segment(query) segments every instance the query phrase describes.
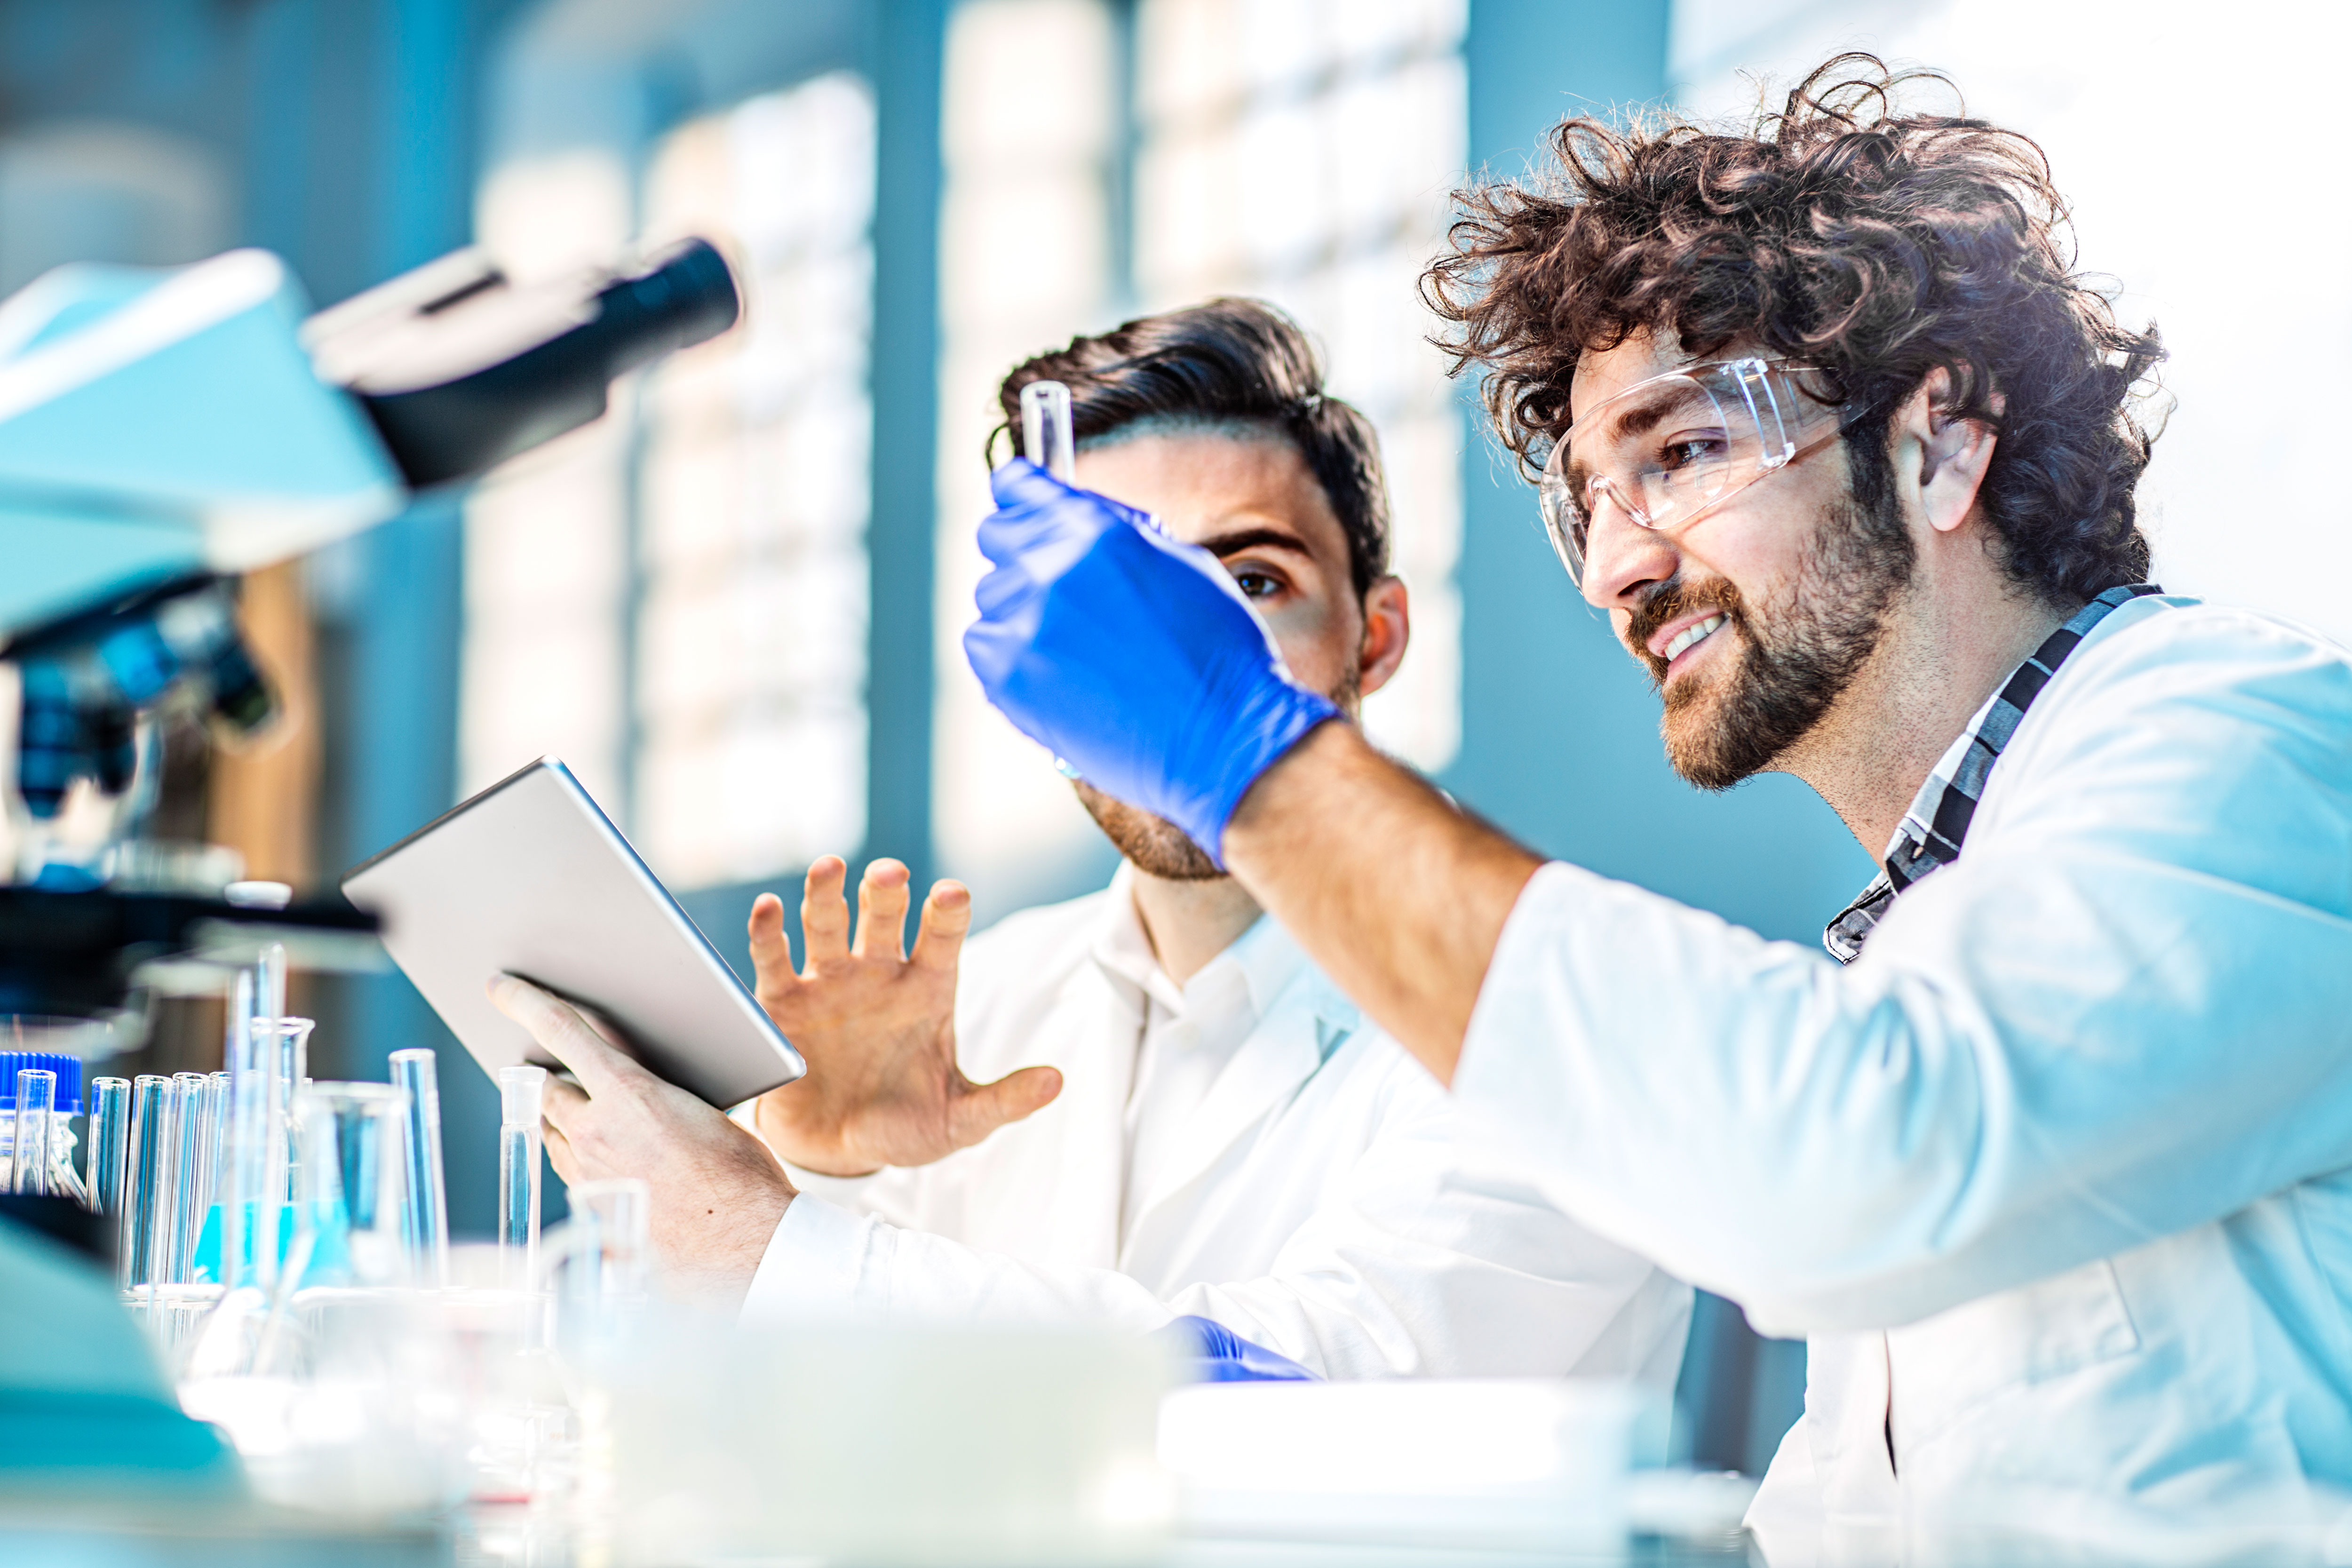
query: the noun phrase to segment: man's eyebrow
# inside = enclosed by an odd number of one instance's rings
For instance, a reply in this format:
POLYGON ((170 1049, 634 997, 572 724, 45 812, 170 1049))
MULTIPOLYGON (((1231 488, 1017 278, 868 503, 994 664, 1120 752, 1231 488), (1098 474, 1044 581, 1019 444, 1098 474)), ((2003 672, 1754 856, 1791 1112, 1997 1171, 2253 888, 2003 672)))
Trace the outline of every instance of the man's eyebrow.
MULTIPOLYGON (((1600 419, 1600 430, 1605 432, 1608 439, 1622 440, 1644 435, 1679 411, 1690 405, 1693 398, 1687 395, 1680 396, 1659 396, 1630 405, 1621 411, 1603 412, 1600 419)), ((1589 471, 1582 460, 1571 456, 1562 473, 1573 490, 1581 495, 1589 471)))
POLYGON ((1311 556, 1311 552, 1303 539, 1287 531, 1265 526, 1254 526, 1212 535, 1195 542, 1199 547, 1221 557, 1253 548, 1273 548, 1311 556))

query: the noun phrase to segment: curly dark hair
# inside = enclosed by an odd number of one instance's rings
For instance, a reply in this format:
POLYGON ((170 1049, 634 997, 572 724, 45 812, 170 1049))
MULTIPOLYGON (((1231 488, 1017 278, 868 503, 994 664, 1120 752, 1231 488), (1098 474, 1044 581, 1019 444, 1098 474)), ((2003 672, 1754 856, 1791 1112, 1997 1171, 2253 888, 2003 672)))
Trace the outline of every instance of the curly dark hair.
POLYGON ((1454 329, 1440 340, 1461 371, 1483 364, 1485 402, 1499 436, 1532 477, 1567 421, 1579 357, 1644 332, 1674 333, 1683 351, 1704 357, 1735 345, 1821 366, 1836 402, 1859 493, 1890 486, 1892 416, 1939 367, 1951 376, 1946 412, 1990 426, 2000 437, 1980 491, 2009 578, 2053 605, 2071 605, 2148 574, 2150 548, 2136 520, 2134 491, 2155 440, 2131 407, 2164 353, 2153 325, 2140 333, 2118 326, 2109 297, 2076 272, 2068 209, 2037 143, 1978 119, 1898 111, 1897 92, 1918 81, 1953 87, 1937 71, 1893 71, 1870 54, 1843 54, 1814 69, 1775 114, 1760 107, 1747 134, 1727 134, 1668 116, 1621 130, 1595 118, 1567 119, 1550 134, 1559 173, 1533 185, 1493 183, 1461 193, 1449 250, 1423 276, 1423 297, 1454 329))
POLYGON ((1290 317, 1269 302, 1222 297, 1199 305, 1132 320, 1103 334, 1073 338, 1066 347, 1032 357, 1007 374, 998 390, 1003 421, 987 437, 991 462, 999 438, 1008 436, 1020 455, 1019 392, 1032 380, 1059 380, 1071 389, 1074 436, 1081 447, 1146 422, 1172 427, 1255 427, 1287 439, 1300 452, 1334 510, 1348 542, 1353 584, 1360 597, 1390 571, 1389 505, 1377 435, 1362 412, 1324 393, 1322 366, 1308 337, 1290 317))

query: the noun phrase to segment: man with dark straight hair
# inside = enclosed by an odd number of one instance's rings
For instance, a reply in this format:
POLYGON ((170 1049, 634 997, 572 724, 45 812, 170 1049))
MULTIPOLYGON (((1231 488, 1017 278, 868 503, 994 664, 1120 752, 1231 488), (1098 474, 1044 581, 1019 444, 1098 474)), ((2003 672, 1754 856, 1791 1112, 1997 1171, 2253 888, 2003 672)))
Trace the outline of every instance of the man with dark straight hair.
MULTIPOLYGON (((503 1001, 566 1063, 604 1064, 589 1093, 551 1087, 550 1152, 563 1176, 641 1175, 653 1184, 658 1241, 675 1264, 718 1277, 760 1318, 801 1311, 875 1320, 1097 1321, 1152 1329, 1183 1316, 1228 1364, 1281 1371, 1261 1350, 1320 1376, 1601 1374, 1672 1389, 1690 1312, 1689 1289, 1569 1218, 1527 1184, 1460 1166, 1452 1107, 1438 1086, 1317 971, 1248 893, 1168 821, 1081 783, 1077 794, 1125 860, 1105 892, 1010 917, 963 947, 971 902, 956 883, 932 889, 911 951, 900 945, 909 898, 906 867, 885 859, 865 872, 854 938, 840 858, 812 867, 803 906, 805 964, 795 972, 774 897, 759 900, 750 922, 761 1000, 810 1062, 806 1079, 764 1096, 742 1117, 784 1166, 707 1108, 626 1068, 558 1001, 512 981, 503 1001)), ((1263 617, 1287 672, 1346 714, 1391 677, 1406 651, 1408 594, 1389 570, 1387 502, 1375 434, 1361 413, 1325 394, 1315 354, 1294 322, 1255 300, 1223 300, 1131 322, 1017 366, 1000 388, 1006 429, 1017 433, 1020 388, 1045 377, 1070 387, 1079 479, 1155 518, 1155 537, 1212 563, 1224 606, 1263 617)), ((1139 639, 1160 635, 1157 614, 1126 628, 1139 639)))
MULTIPOLYGON (((1811 1335, 1806 1416, 1782 1445, 1751 1516, 1774 1560, 1989 1554, 2007 1527, 2106 1541, 2120 1521, 2222 1521, 2240 1551, 2324 1521, 2352 1472, 2352 667, 2342 649, 2273 616, 2161 595, 2132 499, 2150 448, 2132 399, 2160 351, 2074 273, 2063 205, 2038 147, 1982 121, 1907 108, 1906 80, 1853 56, 1832 62, 1748 128, 1567 121, 1549 180, 1474 190, 1425 289, 1529 478, 1561 563, 1658 685, 1667 755, 1705 788, 1782 770, 1811 784, 1884 868, 1811 951, 1527 852, 1370 749, 1338 706, 1286 677, 1262 630, 1192 556, 1149 540, 1120 509, 1016 461, 999 470, 970 658, 998 706, 1106 793, 1172 819, 1452 1091, 1475 1134, 1588 1224, 1740 1303, 1765 1331, 1811 1335)), ((2283 401, 2282 452, 2328 448, 2302 395, 2283 401)))

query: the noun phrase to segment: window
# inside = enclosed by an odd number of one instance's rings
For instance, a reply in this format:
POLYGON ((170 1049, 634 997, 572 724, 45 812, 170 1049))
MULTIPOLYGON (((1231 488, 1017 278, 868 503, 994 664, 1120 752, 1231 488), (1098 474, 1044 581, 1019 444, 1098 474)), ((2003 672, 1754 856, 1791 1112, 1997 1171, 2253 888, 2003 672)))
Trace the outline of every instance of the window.
POLYGON ((999 418, 995 387, 1010 366, 1078 332, 1097 331, 1115 321, 1110 268, 1111 183, 1116 176, 1115 37, 1108 11, 1096 0, 965 0, 950 22, 942 110, 943 198, 940 225, 941 333, 935 662, 933 830, 942 868, 975 884, 981 917, 1076 890, 1075 884, 1108 866, 1108 847, 1045 755, 989 707, 963 658, 961 637, 972 619, 972 594, 985 566, 973 541, 976 523, 991 508, 982 444, 999 418))
POLYGON ((564 753, 666 881, 686 889, 749 879, 856 847, 865 834, 870 327, 875 124, 871 95, 859 79, 835 73, 678 126, 654 146, 632 203, 613 160, 579 153, 500 173, 486 187, 483 236, 500 255, 551 268, 580 256, 530 257, 546 236, 641 233, 648 247, 698 233, 727 248, 745 292, 745 319, 736 331, 666 362, 617 399, 614 416, 518 463, 470 502, 464 768, 472 789, 545 750, 564 753))
POLYGON ((941 241, 943 319, 935 832, 944 868, 981 884, 982 912, 1071 891, 1108 866, 1108 850, 1045 755, 987 707, 961 658, 980 566, 971 531, 989 506, 981 452, 1001 374, 1031 353, 1130 315, 1235 292, 1268 298, 1291 311, 1324 348, 1332 391, 1360 405, 1381 429, 1394 508, 1394 564, 1411 588, 1414 639, 1398 679, 1366 703, 1372 735, 1424 769, 1443 767, 1460 742, 1460 607, 1453 578, 1460 530, 1461 419, 1415 289, 1420 272, 1443 242, 1449 195, 1463 174, 1467 134, 1462 0, 1141 0, 1118 10, 1092 0, 966 0, 950 31, 943 128, 947 184, 941 241), (1132 77, 1121 65, 1120 16, 1131 26, 1132 77), (1118 255, 1133 256, 1133 278, 1114 276, 1118 255))
POLYGON ((1137 23, 1136 268, 1143 309, 1167 309, 1223 292, 1260 296, 1285 307, 1321 342, 1332 392, 1362 408, 1381 432, 1394 510, 1393 566, 1411 589, 1413 640, 1396 681, 1366 702, 1366 726, 1376 740, 1427 770, 1450 762, 1460 742, 1460 599, 1452 577, 1459 549, 1461 420, 1416 292, 1419 274, 1443 244, 1451 195, 1466 159, 1466 82, 1460 53, 1466 6, 1454 0, 1140 0, 1137 23))
POLYGON ((688 886, 733 881, 800 865, 822 853, 853 853, 864 837, 866 767, 867 512, 872 424, 866 363, 872 293, 873 103, 861 81, 836 74, 684 126, 661 143, 646 180, 646 230, 656 237, 701 233, 730 246, 745 288, 747 313, 740 331, 679 355, 656 371, 646 391, 635 692, 638 734, 633 798, 641 847, 664 876, 688 886))

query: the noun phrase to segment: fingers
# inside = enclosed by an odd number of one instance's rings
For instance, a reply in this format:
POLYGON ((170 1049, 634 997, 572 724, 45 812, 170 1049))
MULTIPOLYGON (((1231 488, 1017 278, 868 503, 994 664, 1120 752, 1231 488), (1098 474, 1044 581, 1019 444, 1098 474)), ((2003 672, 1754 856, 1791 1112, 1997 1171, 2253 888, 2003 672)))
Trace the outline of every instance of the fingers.
POLYGON ((558 1176, 569 1186, 576 1184, 585 1177, 583 1168, 566 1136, 551 1123, 542 1128, 545 1151, 558 1176))
POLYGON ((765 1000, 786 992, 800 982, 793 967, 789 939, 784 928, 783 907, 780 899, 772 893, 762 893, 756 899, 748 921, 749 947, 755 972, 755 994, 765 1000))
POLYGON ((848 956, 849 913, 844 896, 846 863, 838 856, 824 856, 810 865, 805 878, 802 923, 807 965, 811 971, 848 956))
POLYGON ((504 1014, 524 1027, 538 1044, 577 1077, 590 1094, 618 1089, 644 1071, 603 1038, 572 1005, 526 980, 508 973, 495 977, 487 987, 492 1003, 504 1014))
POLYGON ((974 1087, 957 1101, 953 1113, 956 1121, 955 1141, 961 1147, 978 1142, 1003 1125, 1026 1118, 1056 1099, 1064 1082, 1058 1069, 1043 1066, 1023 1068, 992 1083, 974 1087))
POLYGON ((969 891, 961 882, 943 880, 935 884, 924 904, 911 961, 918 966, 952 972, 972 920, 969 891))
POLYGON ((909 898, 909 873, 905 864, 887 858, 869 863, 859 888, 859 917, 853 952, 860 959, 904 959, 904 922, 909 898))
POLYGON ((592 1103, 591 1097, 578 1086, 551 1073, 543 1087, 541 1106, 543 1121, 558 1130, 577 1129, 579 1117, 592 1103))
POLYGON ((991 476, 992 497, 1001 509, 1048 506, 1070 492, 1071 488, 1055 478, 1040 465, 1025 458, 1012 458, 993 470, 991 476))

